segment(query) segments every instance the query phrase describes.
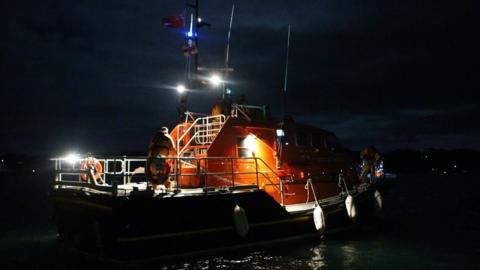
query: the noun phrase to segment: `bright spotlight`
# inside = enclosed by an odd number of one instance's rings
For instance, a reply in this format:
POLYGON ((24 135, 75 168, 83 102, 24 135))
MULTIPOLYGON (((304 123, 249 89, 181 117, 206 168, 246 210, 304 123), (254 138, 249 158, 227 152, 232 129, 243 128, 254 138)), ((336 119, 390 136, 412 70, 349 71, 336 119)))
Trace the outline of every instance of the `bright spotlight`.
POLYGON ((256 136, 252 134, 250 134, 244 139, 243 143, 243 147, 247 148, 249 152, 253 157, 257 151, 257 147, 256 136))
POLYGON ((186 89, 184 85, 180 84, 178 85, 177 85, 176 89, 178 93, 182 93, 185 92, 186 89))
POLYGON ((209 80, 212 85, 217 86, 219 86, 222 82, 222 81, 221 77, 217 74, 213 74, 210 78, 209 80))
POLYGON ((73 164, 77 161, 81 159, 79 155, 75 153, 71 153, 67 155, 63 158, 67 163, 71 164, 73 164))

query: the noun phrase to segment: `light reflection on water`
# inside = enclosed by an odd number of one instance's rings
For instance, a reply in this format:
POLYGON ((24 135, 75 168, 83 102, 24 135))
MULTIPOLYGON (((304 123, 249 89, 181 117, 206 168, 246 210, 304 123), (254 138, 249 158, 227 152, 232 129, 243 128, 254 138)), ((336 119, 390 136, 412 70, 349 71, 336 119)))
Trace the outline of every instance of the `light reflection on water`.
POLYGON ((265 250, 248 252, 242 256, 242 253, 228 255, 184 263, 176 264, 163 267, 162 270, 179 269, 237 269, 241 270, 246 269, 264 270, 269 269, 310 269, 314 270, 333 269, 356 269, 360 266, 359 257, 359 250, 354 243, 349 243, 335 242, 330 243, 320 240, 298 243, 273 248, 271 247, 265 250))
MULTIPOLYGON (((231 269, 242 270, 253 269, 257 270, 278 269, 310 269, 314 270, 335 269, 442 269, 451 269, 453 265, 464 266, 457 269, 480 269, 471 265, 477 264, 472 260, 480 255, 480 248, 473 242, 473 250, 463 246, 455 246, 455 250, 448 247, 454 243, 437 247, 438 242, 432 243, 412 243, 407 240, 395 239, 385 239, 382 235, 372 236, 367 235, 365 239, 352 241, 352 240, 319 239, 302 242, 294 242, 279 246, 250 251, 238 251, 234 253, 218 255, 214 254, 207 255, 202 258, 191 258, 168 263, 156 261, 135 265, 119 265, 124 269, 142 269, 146 268, 160 270, 187 269, 231 269)), ((48 269, 83 269, 98 268, 99 261, 86 258, 78 254, 64 254, 55 243, 54 234, 46 231, 44 236, 37 232, 16 238, 13 236, 1 238, 0 247, 8 245, 9 251, 0 253, 0 258, 2 269, 20 265, 25 269, 35 269, 39 268, 48 269)), ((107 262, 102 262, 102 269, 117 268, 117 264, 111 265, 107 262)))
POLYGON ((310 250, 312 253, 311 261, 310 259, 307 263, 307 265, 312 268, 311 269, 315 270, 324 269, 327 267, 327 262, 325 258, 324 253, 325 246, 324 244, 320 244, 319 246, 311 248, 310 250))
POLYGON ((354 244, 347 244, 340 247, 341 250, 344 258, 343 263, 344 269, 354 269, 358 262, 357 263, 359 252, 354 244))

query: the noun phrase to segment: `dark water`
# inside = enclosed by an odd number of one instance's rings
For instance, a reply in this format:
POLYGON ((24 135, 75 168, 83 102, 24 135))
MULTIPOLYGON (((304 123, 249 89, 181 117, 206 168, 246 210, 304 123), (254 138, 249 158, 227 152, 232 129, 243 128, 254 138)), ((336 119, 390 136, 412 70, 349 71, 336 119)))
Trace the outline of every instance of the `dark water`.
POLYGON ((167 262, 155 261, 147 261, 130 264, 123 264, 102 261, 67 250, 55 243, 55 229, 49 218, 50 213, 47 198, 49 177, 38 175, 13 176, 3 174, 0 179, 3 187, 0 192, 2 199, 0 209, 2 216, 0 227, 0 269, 105 269, 118 268, 125 269, 138 268, 161 269, 403 269, 480 269, 480 198, 477 191, 480 186, 478 175, 432 175, 428 174, 400 175, 384 199, 384 210, 379 218, 370 224, 366 224, 354 231, 321 239, 312 239, 219 254, 210 254, 200 257, 167 262))

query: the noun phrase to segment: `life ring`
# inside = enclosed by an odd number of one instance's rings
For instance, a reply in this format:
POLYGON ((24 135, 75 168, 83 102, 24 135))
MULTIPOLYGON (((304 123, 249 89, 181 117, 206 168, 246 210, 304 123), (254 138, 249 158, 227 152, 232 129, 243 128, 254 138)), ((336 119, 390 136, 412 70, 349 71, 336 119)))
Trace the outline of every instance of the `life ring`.
POLYGON ((326 227, 325 222, 325 218, 323 210, 320 205, 317 205, 314 210, 313 213, 313 218, 316 230, 320 233, 323 233, 326 227))
POLYGON ((355 203, 353 198, 352 195, 348 195, 346 199, 345 200, 345 205, 348 217, 353 221, 355 221, 357 217, 357 212, 355 203))
MULTIPOLYGON (((87 170, 93 167, 94 169, 94 180, 98 182, 98 181, 102 181, 101 174, 103 171, 103 167, 100 162, 96 159, 92 157, 89 157, 80 163, 80 170, 87 170)), ((88 175, 84 173, 80 174, 80 179, 83 181, 87 181, 88 177, 88 175)))
POLYGON ((246 213, 244 209, 238 205, 236 205, 233 212, 233 216, 234 226, 237 234, 243 238, 247 236, 249 229, 249 225, 246 213))
POLYGON ((167 158, 163 156, 161 157, 151 157, 147 159, 147 163, 146 174, 147 178, 151 183, 156 185, 161 184, 165 181, 168 180, 171 170, 172 164, 171 166, 171 161, 166 159, 167 158))

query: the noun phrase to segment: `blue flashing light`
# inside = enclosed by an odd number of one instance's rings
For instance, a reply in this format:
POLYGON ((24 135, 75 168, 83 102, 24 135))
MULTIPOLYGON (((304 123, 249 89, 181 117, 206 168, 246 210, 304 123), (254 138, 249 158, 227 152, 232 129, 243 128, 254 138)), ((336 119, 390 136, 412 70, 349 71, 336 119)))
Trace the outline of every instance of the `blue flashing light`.
POLYGON ((197 33, 196 32, 188 31, 186 32, 185 33, 185 37, 189 38, 196 37, 197 35, 197 33))

